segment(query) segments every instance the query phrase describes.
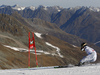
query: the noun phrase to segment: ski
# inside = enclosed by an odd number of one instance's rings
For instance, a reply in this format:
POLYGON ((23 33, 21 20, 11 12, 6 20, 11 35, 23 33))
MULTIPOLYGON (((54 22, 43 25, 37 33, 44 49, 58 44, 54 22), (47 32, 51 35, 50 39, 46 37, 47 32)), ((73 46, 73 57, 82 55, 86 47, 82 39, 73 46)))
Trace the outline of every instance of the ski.
POLYGON ((14 69, 12 70, 38 70, 47 69, 51 69, 64 68, 70 68, 78 66, 79 65, 64 65, 62 66, 54 66, 42 67, 38 67, 30 68, 26 68, 14 69))
POLYGON ((66 65, 62 66, 56 66, 53 68, 69 68, 77 66, 75 65, 66 65))

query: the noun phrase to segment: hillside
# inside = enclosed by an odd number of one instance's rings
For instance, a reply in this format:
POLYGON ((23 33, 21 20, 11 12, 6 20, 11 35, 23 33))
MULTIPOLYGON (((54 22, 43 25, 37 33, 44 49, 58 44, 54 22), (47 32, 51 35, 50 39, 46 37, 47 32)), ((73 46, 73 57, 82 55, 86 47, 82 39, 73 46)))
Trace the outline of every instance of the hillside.
POLYGON ((14 17, 24 25, 30 29, 30 30, 34 32, 38 32, 48 34, 56 37, 69 43, 72 44, 79 46, 80 46, 80 43, 86 40, 81 39, 78 37, 67 33, 61 30, 55 23, 51 23, 40 19, 38 18, 30 18, 26 19, 22 17, 21 16, 21 15, 16 12, 11 15, 14 17))
POLYGON ((100 15, 99 17, 100 13, 100 12, 95 12, 91 11, 87 8, 82 8, 78 10, 67 20, 67 22, 60 26, 60 28, 68 33, 73 34, 79 36, 79 37, 87 40, 93 43, 98 42, 100 40, 99 36, 100 37, 99 33, 100 35, 99 29, 100 31, 100 25, 99 27, 100 21, 100 15))
POLYGON ((28 38, 24 38, 25 36, 28 36, 28 33, 30 30, 16 19, 14 17, 8 15, 5 15, 5 14, 0 14, 0 34, 1 34, 1 38, 0 38, 1 43, 3 43, 3 44, 8 44, 8 45, 11 44, 12 46, 20 46, 21 45, 15 44, 13 43, 13 44, 9 43, 7 40, 14 42, 12 40, 14 39, 19 40, 19 42, 21 42, 25 46, 26 43, 25 43, 25 39, 28 39, 28 38), (24 33, 27 33, 27 34, 24 34, 24 33), (5 39, 5 38, 7 38, 5 39), (4 41, 4 40, 6 40, 4 41), (24 36, 24 37, 23 36, 24 36), (21 38, 20 37, 21 37, 21 38), (12 40, 11 40, 12 39, 12 40))
MULTIPOLYGON (((81 39, 78 37, 74 35, 69 34, 65 32, 58 27, 61 25, 57 26, 57 24, 48 22, 38 18, 39 17, 33 18, 24 18, 18 13, 19 12, 14 10, 14 13, 11 13, 12 9, 11 12, 9 9, 10 14, 8 16, 7 13, 3 14, 0 14, 0 40, 1 50, 0 48, 1 54, 0 53, 1 57, 0 61, 1 59, 2 63, 0 64, 4 64, 6 65, 1 65, 1 69, 10 68, 27 68, 28 58, 27 60, 28 54, 28 32, 34 32, 35 34, 36 47, 38 56, 38 60, 39 66, 51 66, 62 65, 73 64, 77 64, 79 61, 85 54, 84 52, 80 51, 80 46, 81 42, 86 41, 86 40, 81 39), (37 36, 39 35, 40 37, 37 36), (18 51, 13 51, 16 50, 18 51)), ((31 53, 31 67, 35 67, 35 59, 34 50, 32 50, 31 53)), ((93 47, 94 47, 97 52, 99 52, 100 52, 99 50, 100 48, 90 43, 87 43, 93 47)), ((97 62, 99 62, 100 61, 99 56, 100 58, 100 54, 98 53, 98 59, 97 62)), ((59 13, 60 12, 55 12, 53 15, 52 13, 52 17, 57 13, 59 13)), ((4 9, 6 8, 2 9, 0 10, 6 10, 4 9)), ((10 7, 9 7, 9 8, 13 9, 10 7)), ((42 9, 41 9, 42 11, 44 10, 42 9)), ((46 9, 45 11, 47 12, 46 9)), ((75 10, 74 11, 75 13, 75 10)))
MULTIPOLYGON (((0 34, 0 54, 1 52, 0 56, 1 54, 0 60, 2 61, 1 64, 3 65, 0 65, 1 69, 14 68, 27 68, 28 60, 28 51, 27 53, 28 47, 28 32, 30 31, 28 27, 23 24, 23 22, 21 23, 18 19, 13 17, 14 16, 4 15, 6 14, 1 14, 0 21, 1 22, 0 27, 1 25, 0 34), (18 50, 19 51, 14 51, 14 50, 18 50)), ((35 37, 36 43, 37 54, 39 53, 38 58, 39 66, 50 66, 59 65, 63 65, 71 63, 74 64, 78 63, 78 62, 80 59, 81 58, 77 56, 77 52, 81 53, 81 52, 78 47, 75 47, 72 45, 57 38, 47 34, 46 35, 42 33, 41 32, 42 39, 37 37, 35 33, 35 37), (76 50, 76 54, 75 52, 74 55, 70 52, 73 52, 73 50, 76 50), (63 54, 63 57, 60 57, 59 54, 60 52, 62 56, 63 54), (59 52, 56 50, 60 49, 60 51, 59 52), (65 58, 68 56, 70 58, 65 58), (39 52, 38 51, 39 49, 41 51, 39 52), (52 46, 48 46, 51 44, 52 46), (43 52, 42 54, 41 52, 42 50, 43 52), (45 54, 45 52, 47 53, 49 54, 45 54), (54 44, 54 47, 51 47, 53 46, 54 44), (46 43, 47 42, 49 43, 46 43), (62 43, 59 43, 60 42, 62 43), (54 61, 51 61, 52 60, 54 61)), ((34 51, 33 49, 31 56, 31 64, 32 66, 30 67, 34 67, 36 66, 35 64, 35 60, 34 51)), ((56 28, 50 24, 52 26, 48 27, 49 25, 46 27, 52 29, 53 27, 56 28)))

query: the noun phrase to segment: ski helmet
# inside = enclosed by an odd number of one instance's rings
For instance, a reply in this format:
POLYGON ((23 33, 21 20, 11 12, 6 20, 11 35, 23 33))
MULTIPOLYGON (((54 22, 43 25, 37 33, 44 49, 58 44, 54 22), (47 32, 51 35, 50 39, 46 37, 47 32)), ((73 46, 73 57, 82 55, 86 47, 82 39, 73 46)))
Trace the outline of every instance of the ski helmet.
POLYGON ((82 49, 84 47, 88 44, 86 43, 82 43, 81 46, 82 49))
POLYGON ((84 47, 88 44, 86 43, 82 43, 81 46, 81 50, 84 51, 85 50, 84 47))

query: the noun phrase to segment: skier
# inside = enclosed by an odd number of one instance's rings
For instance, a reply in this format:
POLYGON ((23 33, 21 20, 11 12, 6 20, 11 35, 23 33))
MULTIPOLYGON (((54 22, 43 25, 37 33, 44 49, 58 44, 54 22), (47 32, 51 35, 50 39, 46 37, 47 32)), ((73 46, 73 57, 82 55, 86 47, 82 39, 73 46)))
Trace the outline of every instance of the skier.
POLYGON ((92 48, 88 46, 87 45, 86 43, 82 43, 81 46, 81 50, 86 52, 88 55, 83 58, 79 63, 78 66, 80 66, 84 64, 85 63, 95 62, 97 58, 97 54, 95 50, 92 48))

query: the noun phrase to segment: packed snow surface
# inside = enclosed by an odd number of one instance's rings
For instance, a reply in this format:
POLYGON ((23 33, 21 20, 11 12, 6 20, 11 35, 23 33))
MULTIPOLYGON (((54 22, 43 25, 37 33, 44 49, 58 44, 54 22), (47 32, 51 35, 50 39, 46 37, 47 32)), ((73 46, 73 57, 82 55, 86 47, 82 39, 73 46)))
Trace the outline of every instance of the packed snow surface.
POLYGON ((43 38, 41 37, 42 33, 35 32, 35 35, 39 38, 43 38))
POLYGON ((0 70, 0 75, 100 75, 100 64, 96 65, 88 66, 77 67, 65 68, 59 68, 53 69, 55 68, 40 69, 35 70, 29 69, 12 69, 8 70, 10 69, 6 70, 0 70))
MULTIPOLYGON (((55 53, 51 53, 43 50, 36 50, 37 54, 38 55, 45 54, 55 56, 61 56, 59 57, 63 58, 63 55, 61 55, 60 50, 61 49, 57 47, 52 45, 53 44, 51 44, 47 42, 46 43, 46 44, 54 48, 56 48, 56 52, 55 53), (57 53, 57 54, 56 55, 56 53, 57 53)), ((22 48, 12 47, 7 45, 3 45, 6 47, 16 51, 23 52, 28 52, 30 50, 22 48)), ((31 48, 30 52, 33 52, 31 53, 35 54, 35 50, 32 50, 31 48)))
MULTIPOLYGON (((58 50, 56 50, 58 54, 62 59, 63 57, 63 55, 61 55, 60 50, 61 49, 57 47, 52 45, 53 44, 51 44, 47 42, 46 43, 47 45, 57 49, 58 50)), ((57 55, 55 53, 52 55, 57 55)))

